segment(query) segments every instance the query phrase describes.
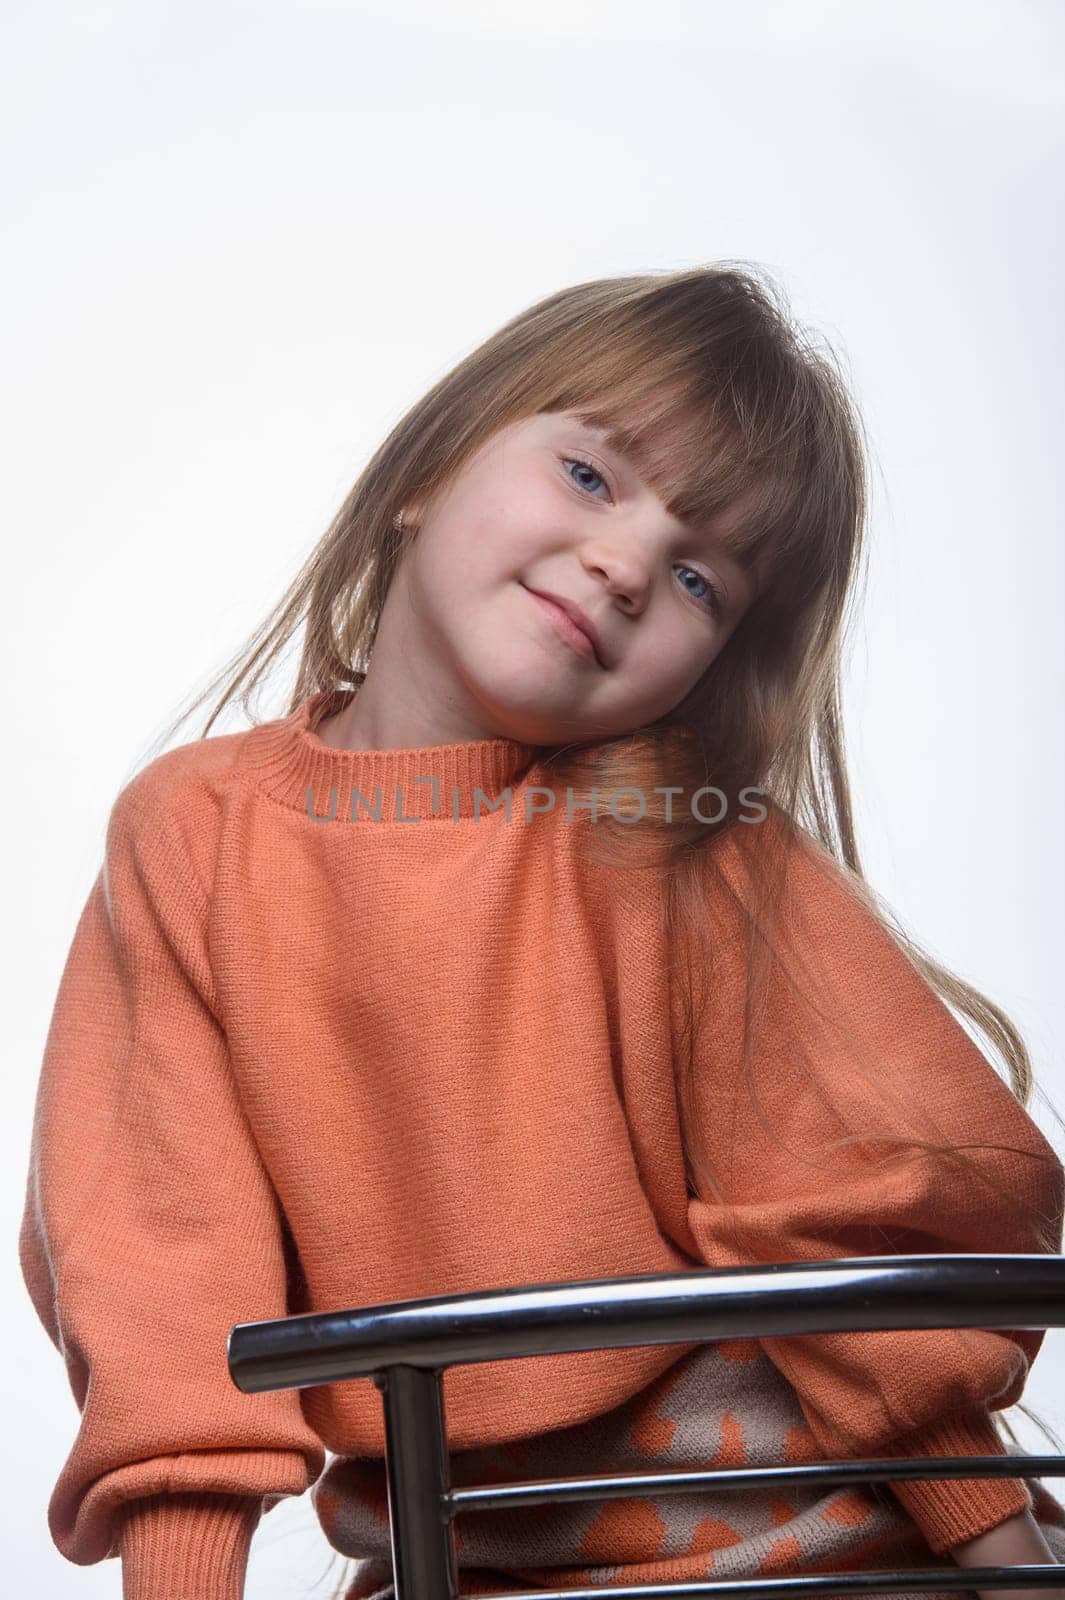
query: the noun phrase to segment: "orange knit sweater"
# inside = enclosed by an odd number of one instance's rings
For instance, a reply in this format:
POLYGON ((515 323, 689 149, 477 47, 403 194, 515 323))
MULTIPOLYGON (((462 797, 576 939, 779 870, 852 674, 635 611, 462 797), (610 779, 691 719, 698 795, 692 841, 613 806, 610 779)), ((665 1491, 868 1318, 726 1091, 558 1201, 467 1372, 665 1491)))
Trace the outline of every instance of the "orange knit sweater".
MULTIPOLYGON (((327 1457, 381 1457, 384 1447, 380 1393, 368 1381, 245 1396, 227 1373, 226 1338, 236 1322, 497 1287, 747 1264, 727 1225, 737 1215, 778 1262, 873 1254, 1031 1250, 1029 1235, 990 1194, 948 1166, 873 1176, 857 1151, 840 1152, 832 1180, 789 1156, 741 1106, 737 1062, 744 979, 741 928, 731 899, 714 919, 715 981, 699 1036, 707 1118, 702 1134, 728 1204, 689 1194, 675 1092, 681 970, 661 917, 663 895, 647 874, 620 875, 579 858, 564 802, 528 815, 525 794, 550 783, 530 746, 503 739, 403 751, 334 751, 313 730, 346 696, 315 694, 292 714, 243 732, 195 741, 153 760, 118 794, 108 823, 104 864, 84 907, 63 972, 41 1069, 19 1254, 28 1292, 65 1365, 82 1421, 47 1508, 50 1532, 63 1556, 83 1565, 121 1554, 127 1600, 237 1600, 260 1515, 316 1481, 327 1457), (512 804, 488 811, 477 792, 512 804)), ((794 859, 795 936, 899 1092, 926 1107, 933 1138, 1011 1148, 969 1154, 1062 1229, 1065 1174, 1051 1147, 965 1031, 813 848, 794 859)), ((925 1331, 766 1339, 763 1348, 801 1403, 815 1455, 1002 1453, 989 1413, 1019 1399, 1042 1331, 925 1331)), ((646 1392, 679 1357, 676 1345, 463 1365, 447 1374, 448 1441, 454 1450, 504 1444, 593 1419, 646 1392)), ((758 1034, 766 1112, 797 1152, 839 1134, 831 1106, 859 1094, 834 1031, 817 1036, 778 982, 758 1034)), ((937 1552, 1033 1504, 1021 1479, 897 1482, 891 1490, 937 1552)), ((743 889, 733 829, 714 842, 731 882, 743 889)))

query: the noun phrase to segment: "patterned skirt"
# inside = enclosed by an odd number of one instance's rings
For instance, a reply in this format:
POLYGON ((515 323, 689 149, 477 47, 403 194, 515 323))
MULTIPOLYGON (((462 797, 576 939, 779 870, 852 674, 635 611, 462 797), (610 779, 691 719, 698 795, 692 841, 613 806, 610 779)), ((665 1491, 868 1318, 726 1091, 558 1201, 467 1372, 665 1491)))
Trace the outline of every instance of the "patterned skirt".
MULTIPOLYGON (((540 1505, 460 1513, 454 1519, 460 1594, 669 1583, 921 1567, 958 1569, 951 1557, 933 1554, 917 1524, 885 1483, 690 1492, 540 1505)), ((755 1340, 739 1339, 700 1344, 639 1394, 605 1415, 510 1444, 450 1452, 452 1487, 611 1472, 788 1465, 825 1460, 790 1385, 755 1340)), ((394 1600, 384 1464, 379 1458, 334 1457, 310 1493, 318 1519, 332 1548, 361 1562, 343 1600, 394 1600)), ((1057 1561, 1065 1562, 1065 1509, 1039 1479, 1027 1478, 1034 1514, 1057 1561)), ((953 1590, 964 1600, 977 1600, 971 1590, 953 1590)), ((919 1594, 898 1594, 894 1600, 920 1600, 919 1594)))

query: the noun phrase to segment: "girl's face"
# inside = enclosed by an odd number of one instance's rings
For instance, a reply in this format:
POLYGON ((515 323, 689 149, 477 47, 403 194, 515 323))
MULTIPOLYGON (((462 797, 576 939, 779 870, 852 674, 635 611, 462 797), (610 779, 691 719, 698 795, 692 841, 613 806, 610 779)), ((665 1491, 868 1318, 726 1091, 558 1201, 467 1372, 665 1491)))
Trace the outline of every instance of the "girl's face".
POLYGON ((414 503, 405 508, 405 522, 420 530, 397 567, 382 613, 365 681, 350 709, 345 741, 378 749, 502 736, 542 745, 622 735, 667 713, 687 694, 725 644, 753 597, 748 577, 709 534, 677 522, 625 458, 606 448, 602 436, 567 413, 539 413, 496 433, 475 455, 426 514, 414 503), (600 658, 580 646, 558 611, 536 594, 551 594, 580 608, 598 636, 600 658))

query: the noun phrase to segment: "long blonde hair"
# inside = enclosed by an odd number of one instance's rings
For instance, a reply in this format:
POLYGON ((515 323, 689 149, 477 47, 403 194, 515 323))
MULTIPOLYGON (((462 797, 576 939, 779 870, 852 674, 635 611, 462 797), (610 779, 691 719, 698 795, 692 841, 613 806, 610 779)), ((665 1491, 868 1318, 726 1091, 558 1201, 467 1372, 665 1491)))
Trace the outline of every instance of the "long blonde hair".
MULTIPOLYGON (((427 509, 476 450, 499 429, 540 411, 574 411, 605 429, 675 516, 716 530, 755 581, 755 597, 727 644, 682 702, 663 718, 626 736, 553 748, 545 754, 555 776, 579 794, 639 786, 644 815, 593 829, 606 860, 663 874, 670 927, 695 931, 687 946, 709 951, 708 895, 715 881, 713 839, 734 823, 743 788, 757 787, 770 809, 782 847, 751 851, 753 891, 748 907, 748 1017, 754 1016, 775 956, 770 945, 789 839, 800 829, 943 1001, 976 1026, 1007 1066, 1012 1092, 1027 1107, 1034 1087, 1031 1059, 1020 1033, 1001 1008, 919 948, 867 883, 860 864, 845 757, 841 691, 842 656, 863 574, 869 474, 864 429, 836 356, 824 339, 797 323, 779 286, 757 265, 721 261, 713 265, 593 280, 562 289, 519 313, 465 357, 410 408, 373 455, 278 606, 163 737, 164 742, 223 683, 223 690, 200 736, 206 737, 225 705, 237 700, 254 722, 251 698, 300 626, 306 625, 287 713, 316 691, 359 687, 365 676, 379 617, 397 562, 417 530, 395 530, 395 515, 415 499, 427 509), (651 798, 665 771, 686 794, 711 782, 729 801, 720 824, 667 813, 668 802, 651 798)), ((716 1181, 698 1147, 694 1070, 698 968, 689 972, 688 1051, 679 1082, 691 1191, 718 1194, 716 1181)), ((996 1182, 958 1151, 915 1136, 905 1148, 967 1163, 979 1182, 996 1182)), ((1053 1217, 1032 1218, 1032 1249, 1058 1251, 1053 1217)))

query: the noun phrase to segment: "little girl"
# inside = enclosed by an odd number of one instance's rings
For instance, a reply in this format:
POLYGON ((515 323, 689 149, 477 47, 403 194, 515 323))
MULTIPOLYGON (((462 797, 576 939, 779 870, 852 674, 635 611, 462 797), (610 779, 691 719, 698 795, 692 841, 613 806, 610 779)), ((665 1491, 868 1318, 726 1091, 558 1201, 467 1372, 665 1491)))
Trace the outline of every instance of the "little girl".
MULTIPOLYGON (((150 759, 113 802, 103 865, 80 918, 59 987, 38 1092, 20 1257, 34 1307, 63 1356, 82 1422, 47 1509, 54 1544, 78 1565, 121 1556, 125 1600, 240 1600, 252 1534, 264 1511, 307 1488, 330 1544, 357 1561, 342 1590, 350 1599, 391 1593, 381 1395, 366 1381, 246 1396, 229 1377, 225 1341, 237 1322, 510 1286, 898 1253, 1059 1252, 1065 1206, 1063 1165, 1027 1113, 1031 1064, 1010 1020, 893 927, 858 866, 840 723, 842 624, 862 552, 867 480, 860 424, 833 362, 793 323, 778 291, 757 272, 726 265, 579 284, 519 314, 433 387, 381 445, 274 615, 251 642, 200 737, 150 759), (297 679, 285 715, 208 738, 221 707, 248 697, 305 619, 297 679), (980 1027, 1009 1064, 1009 1088, 946 1003, 980 1027)), ((643 1347, 458 1366, 444 1380, 455 1484, 587 1472, 1009 1451, 994 1414, 1019 1401, 1043 1331, 930 1329, 643 1347)), ((460 1516, 456 1529, 462 1591, 693 1581, 904 1566, 1052 1562, 1065 1556, 1065 1511, 1039 1481, 1016 1477, 590 1501, 460 1516)))

